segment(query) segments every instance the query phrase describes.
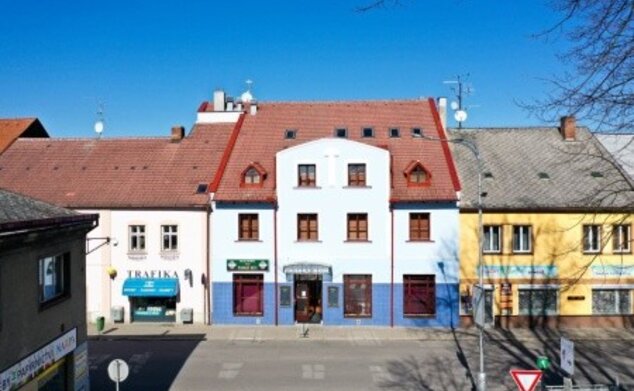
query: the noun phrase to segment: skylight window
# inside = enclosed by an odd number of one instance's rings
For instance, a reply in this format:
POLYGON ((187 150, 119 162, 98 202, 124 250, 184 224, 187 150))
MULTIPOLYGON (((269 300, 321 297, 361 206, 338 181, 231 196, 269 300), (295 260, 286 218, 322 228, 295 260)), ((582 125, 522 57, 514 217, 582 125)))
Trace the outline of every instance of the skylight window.
POLYGON ((604 177, 603 173, 597 171, 593 171, 589 174, 593 177, 596 178, 600 178, 604 177))
POLYGON ((539 172, 538 175, 539 178, 542 179, 549 179, 550 177, 548 173, 543 172, 539 172))
POLYGON ((362 129, 362 137, 367 138, 374 137, 374 129, 370 127, 366 127, 362 129))
POLYGON ((400 132, 399 128, 390 128, 389 131, 389 137, 393 138, 397 138, 400 137, 400 132))
POLYGON ((339 138, 347 138, 347 129, 345 128, 338 128, 336 129, 335 130, 335 136, 339 138))
POLYGON ((197 185, 196 192, 197 194, 201 194, 206 193, 208 189, 208 185, 205 183, 200 183, 197 185))
POLYGON ((412 137, 416 138, 420 138, 423 136, 422 129, 420 128, 412 128, 411 131, 412 137))
POLYGON ((488 172, 484 172, 483 175, 484 178, 493 178, 493 174, 492 173, 487 171, 488 172))
POLYGON ((297 134, 297 130, 295 129, 287 129, 286 131, 285 129, 284 138, 287 139, 295 139, 297 134))

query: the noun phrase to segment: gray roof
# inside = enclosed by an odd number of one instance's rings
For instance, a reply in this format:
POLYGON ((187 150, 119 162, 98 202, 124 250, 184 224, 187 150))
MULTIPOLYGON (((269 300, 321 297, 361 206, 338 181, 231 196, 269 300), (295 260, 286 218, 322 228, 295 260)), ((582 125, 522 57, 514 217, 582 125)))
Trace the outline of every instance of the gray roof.
MULTIPOLYGON (((507 209, 520 210, 543 209, 588 210, 607 209, 611 210, 626 208, 634 211, 634 191, 631 183, 620 169, 616 167, 611 156, 586 128, 578 126, 575 141, 564 141, 557 126, 540 128, 486 128, 453 130, 449 131, 450 138, 462 138, 472 140, 479 149, 483 166, 483 208, 488 209, 507 209)), ((461 208, 477 208, 477 183, 478 177, 477 164, 474 154, 456 143, 452 143, 452 150, 456 160, 462 187, 461 208)))
POLYGON ((634 181, 634 133, 626 134, 605 134, 596 133, 595 136, 614 157, 619 164, 630 176, 634 181))
POLYGON ((78 216, 79 213, 15 193, 0 188, 0 225, 4 226, 8 225, 41 220, 47 220, 78 216))

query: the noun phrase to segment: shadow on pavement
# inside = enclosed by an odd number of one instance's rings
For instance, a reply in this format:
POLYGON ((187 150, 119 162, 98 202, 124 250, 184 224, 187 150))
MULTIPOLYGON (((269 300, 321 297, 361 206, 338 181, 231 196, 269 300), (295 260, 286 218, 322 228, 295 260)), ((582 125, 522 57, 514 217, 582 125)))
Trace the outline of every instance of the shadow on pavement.
POLYGON ((132 335, 102 336, 89 338, 88 346, 91 388, 92 391, 113 390, 115 386, 114 382, 109 378, 107 371, 108 364, 114 359, 122 359, 129 365, 129 377, 120 384, 120 391, 133 390, 168 390, 192 353, 201 341, 205 340, 205 334, 170 334, 168 339, 164 336, 138 336, 132 335))

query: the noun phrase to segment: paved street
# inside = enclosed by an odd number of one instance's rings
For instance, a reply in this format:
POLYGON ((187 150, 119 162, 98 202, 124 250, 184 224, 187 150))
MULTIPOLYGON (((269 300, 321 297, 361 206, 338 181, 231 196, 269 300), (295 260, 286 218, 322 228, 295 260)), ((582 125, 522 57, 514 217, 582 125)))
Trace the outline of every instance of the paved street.
MULTIPOLYGON (((284 339, 283 329, 271 329, 258 333, 258 329, 224 329, 225 338, 203 333, 144 335, 117 335, 94 337, 90 342, 90 372, 93 390, 114 390, 114 385, 107 377, 105 368, 110 360, 121 357, 130 364, 130 376, 121 386, 121 390, 366 390, 468 390, 472 388, 471 372, 478 372, 477 338, 471 333, 449 331, 436 334, 434 338, 387 339, 384 333, 391 330, 345 329, 340 331, 336 338, 303 338, 299 335, 284 339), (271 337, 271 332, 281 333, 271 337)), ((486 369, 490 390, 516 390, 508 371, 512 368, 533 368, 536 354, 547 354, 555 364, 546 377, 546 384, 562 384, 558 367, 559 341, 557 335, 524 333, 520 339, 514 334, 491 333, 486 342, 486 369)), ((575 340, 576 367, 575 382, 582 384, 599 383, 608 384, 618 377, 621 383, 634 385, 634 339, 606 335, 600 340, 595 333, 582 340, 575 340)))

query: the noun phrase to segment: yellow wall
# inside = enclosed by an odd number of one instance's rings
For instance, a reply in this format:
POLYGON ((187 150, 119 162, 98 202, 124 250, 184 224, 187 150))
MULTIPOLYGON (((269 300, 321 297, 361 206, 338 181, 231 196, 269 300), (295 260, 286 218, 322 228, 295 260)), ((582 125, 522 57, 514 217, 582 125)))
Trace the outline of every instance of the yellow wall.
MULTIPOLYGON (((632 224, 634 216, 621 214, 524 213, 483 213, 483 225, 502 225, 502 251, 498 254, 484 254, 483 259, 484 266, 556 266, 557 273, 555 278, 530 278, 526 277, 496 278, 485 278, 484 284, 495 284, 495 297, 494 314, 500 314, 500 283, 511 282, 513 292, 512 300, 513 314, 518 315, 518 284, 555 284, 560 286, 559 307, 559 315, 592 315, 592 288, 602 284, 634 284, 634 274, 626 278, 604 277, 592 274, 592 266, 603 265, 634 265, 634 257, 631 252, 627 254, 614 253, 612 249, 612 224, 632 224), (532 225, 532 252, 528 254, 512 254, 512 235, 513 225, 532 225), (592 224, 601 225, 603 249, 600 254, 583 254, 583 224, 592 224)), ((477 282, 478 242, 478 213, 460 213, 460 266, 461 294, 466 293, 467 287, 477 282)), ((634 247, 631 242, 630 248, 634 247)))

